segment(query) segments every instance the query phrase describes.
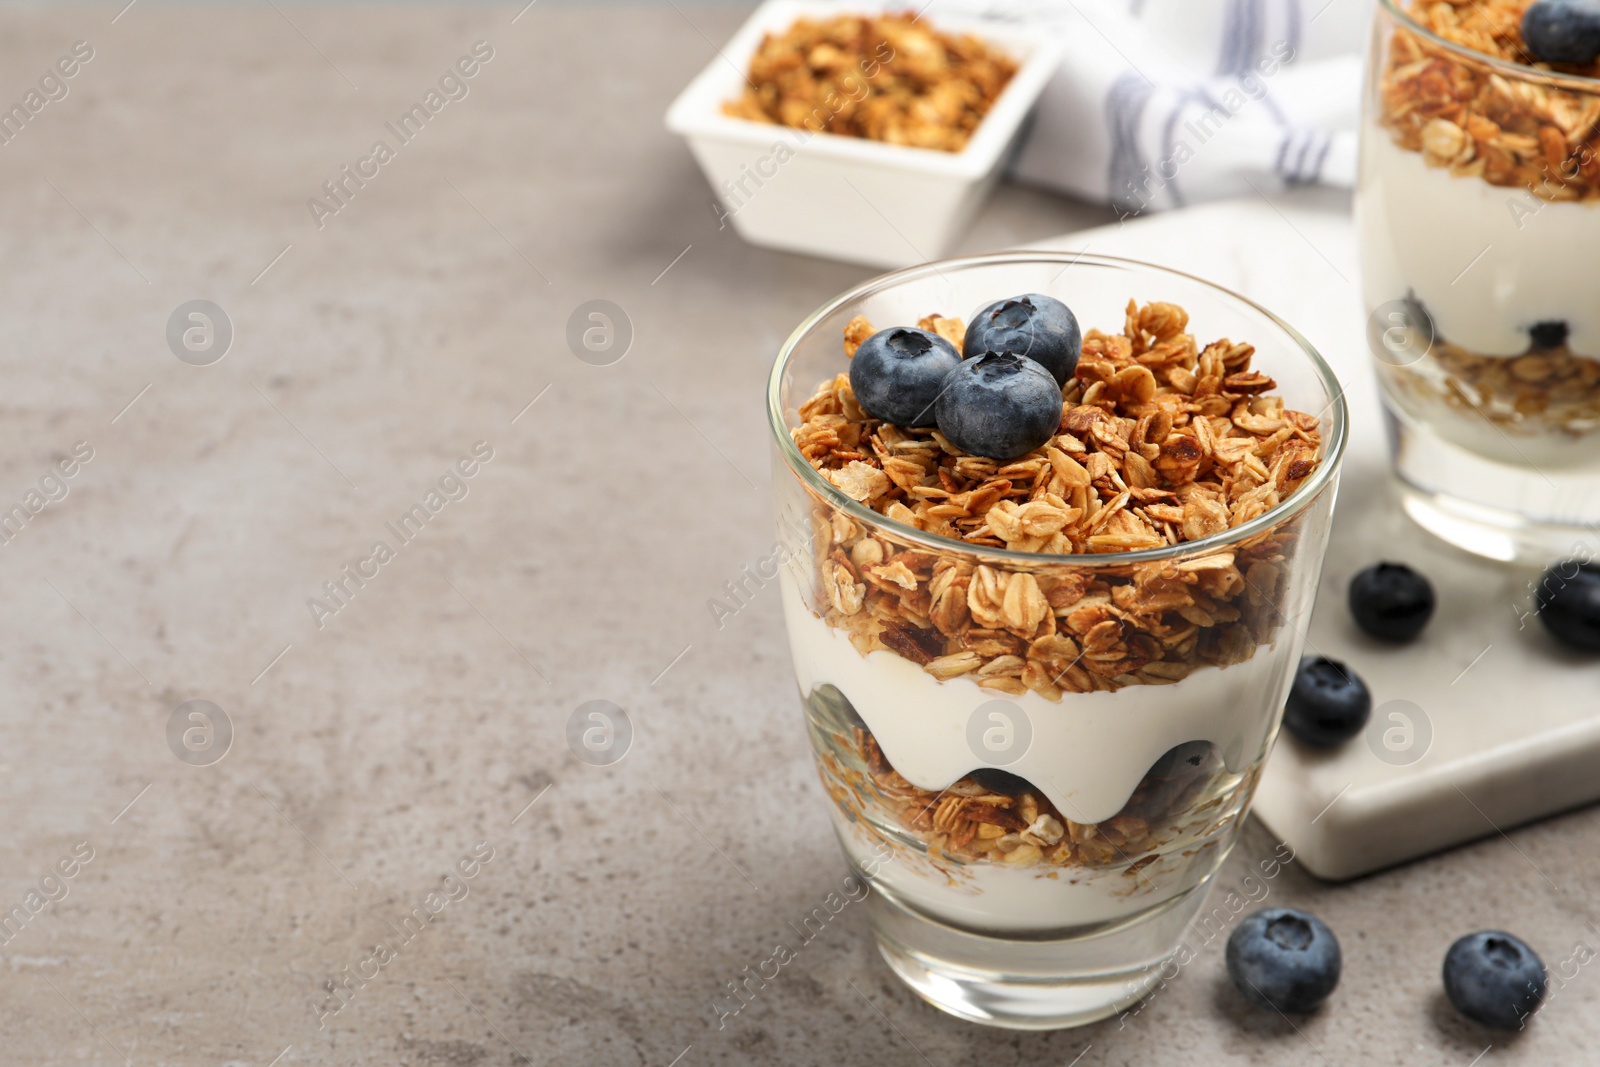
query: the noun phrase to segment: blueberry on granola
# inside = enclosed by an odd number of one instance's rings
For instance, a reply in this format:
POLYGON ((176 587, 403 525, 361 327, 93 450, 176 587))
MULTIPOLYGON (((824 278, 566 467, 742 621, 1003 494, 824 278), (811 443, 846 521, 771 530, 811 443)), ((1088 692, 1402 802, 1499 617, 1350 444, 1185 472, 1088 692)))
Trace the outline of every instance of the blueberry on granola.
POLYGON ((1301 741, 1317 747, 1328 747, 1342 743, 1358 735, 1366 727, 1371 711, 1371 696, 1363 680, 1342 662, 1319 656, 1302 658, 1285 706, 1284 726, 1301 741))
POLYGON ((960 362, 945 380, 936 406, 938 427, 952 444, 968 453, 1000 461, 1015 459, 1043 445, 1057 432, 1062 414, 1062 389, 1046 369, 1032 360, 1018 355, 991 353, 960 362))
POLYGON ((1572 560, 1555 564, 1545 571, 1534 594, 1539 617, 1549 633, 1563 643, 1583 651, 1600 652, 1600 565, 1572 560))
POLYGON ((1600 0, 1538 0, 1524 12, 1521 26, 1523 38, 1534 57, 1542 62, 1577 65, 1589 65, 1600 55, 1600 0))
POLYGON ((857 401, 869 416, 903 427, 932 427, 935 423, 935 404, 947 375, 960 364, 962 358, 951 343, 933 333, 913 328, 895 327, 876 332, 861 343, 850 362, 849 379, 857 401))
POLYGON ((1309 913, 1289 908, 1263 908, 1246 917, 1228 940, 1225 953, 1226 969, 1236 989, 1254 1004, 1286 1013, 1308 1013, 1315 1010, 1337 986, 1342 968, 1342 956, 1338 940, 1324 922, 1309 913))
POLYGON ((1081 352, 1081 331, 1074 314, 1064 303, 1049 296, 1033 293, 998 301, 983 308, 974 315, 964 337, 962 356, 968 360, 987 353, 1007 353, 1031 358, 1050 372, 1059 385, 1064 385, 1074 372, 1081 352))
POLYGON ((1409 642, 1418 636, 1430 619, 1435 606, 1435 595, 1429 580, 1405 564, 1380 562, 1361 571, 1352 579, 1348 592, 1349 607, 1358 626, 1370 636, 1392 643, 1409 642))
POLYGON ((1443 977, 1446 994, 1453 1006, 1466 1017, 1483 1025, 1508 1030, 1520 1029, 1524 1022, 1542 1003, 1547 987, 1546 971, 1538 955, 1524 942, 1512 935, 1498 931, 1481 931, 1459 938, 1449 949, 1443 963, 1443 977))

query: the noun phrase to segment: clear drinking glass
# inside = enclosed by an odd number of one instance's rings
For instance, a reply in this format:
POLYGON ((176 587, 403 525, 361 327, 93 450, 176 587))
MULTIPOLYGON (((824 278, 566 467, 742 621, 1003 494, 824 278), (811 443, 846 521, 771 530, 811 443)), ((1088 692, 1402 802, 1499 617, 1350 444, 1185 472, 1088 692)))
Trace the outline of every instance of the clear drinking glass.
POLYGON ((1325 546, 1347 424, 1341 391, 1329 367, 1294 329, 1237 295, 1186 274, 1110 257, 1019 251, 943 261, 882 276, 832 300, 802 323, 780 352, 769 384, 783 600, 801 699, 838 837, 854 873, 872 887, 867 910, 881 953, 900 977, 934 1005, 966 1019, 1016 1028, 1053 1029, 1104 1018, 1146 994, 1204 900, 1203 889, 1237 838, 1295 672, 1325 546), (856 502, 816 471, 792 441, 801 404, 848 366, 841 342, 846 322, 861 314, 881 328, 939 313, 962 317, 997 299, 1029 291, 1068 301, 1084 327, 1120 332, 1129 298, 1181 305, 1198 342, 1227 338, 1256 345, 1253 368, 1272 376, 1288 408, 1318 416, 1320 463, 1278 506, 1221 533, 1156 549, 1056 556, 970 545, 907 526, 856 502))
POLYGON ((1407 512, 1429 531, 1468 550, 1491 558, 1543 560, 1593 540, 1600 511, 1600 153, 1593 133, 1600 114, 1600 80, 1553 72, 1489 56, 1445 39, 1419 23, 1398 0, 1382 0, 1377 6, 1365 88, 1360 174, 1356 199, 1369 342, 1389 421, 1393 461, 1407 512))

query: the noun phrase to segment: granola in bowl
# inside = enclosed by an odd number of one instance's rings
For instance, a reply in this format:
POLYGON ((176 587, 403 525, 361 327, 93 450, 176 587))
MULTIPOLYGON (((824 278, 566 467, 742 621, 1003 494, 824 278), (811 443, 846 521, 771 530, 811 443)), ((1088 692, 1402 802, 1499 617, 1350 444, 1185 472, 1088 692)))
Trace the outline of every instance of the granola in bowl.
MULTIPOLYGON (((1107 917, 1192 887, 1247 803, 1281 706, 1282 656, 1261 653, 1285 636, 1303 515, 1265 524, 1317 470, 1325 455, 1320 418, 1287 407, 1272 377, 1254 365, 1254 346, 1225 338, 1201 345, 1179 305, 1129 302, 1119 332, 1088 331, 1064 384, 1048 441, 1005 461, 958 448, 937 425, 905 426, 874 418, 863 408, 847 372, 824 382, 799 407, 792 443, 838 495, 807 489, 811 553, 783 583, 792 650, 810 714, 820 775, 851 835, 902 850, 910 869, 936 872, 938 884, 999 899, 1032 900, 1037 886, 997 882, 997 878, 1045 879, 1057 892, 1026 906, 1018 922, 1064 925, 1107 917), (970 718, 992 701, 1026 720, 1032 742, 1017 760, 987 767, 970 743, 970 718), (839 496, 868 510, 841 508, 839 496)), ((975 356, 963 321, 935 314, 920 319, 918 330, 975 356)), ((844 330, 844 351, 851 359, 885 333, 858 315, 844 330)))
POLYGON ((1600 423, 1600 309, 1589 280, 1600 266, 1600 60, 1548 63, 1524 33, 1525 21, 1544 0, 1388 0, 1379 20, 1357 204, 1367 302, 1376 317, 1399 318, 1416 340, 1400 357, 1375 350, 1379 377, 1395 405, 1468 451, 1514 465, 1582 466, 1599 460, 1591 434, 1600 423))
POLYGON ((902 14, 854 15, 799 19, 784 32, 767 34, 750 62, 746 88, 738 98, 724 103, 724 114, 738 118, 913 147, 959 153, 1018 69, 1016 61, 972 34, 943 34, 909 11, 902 14))

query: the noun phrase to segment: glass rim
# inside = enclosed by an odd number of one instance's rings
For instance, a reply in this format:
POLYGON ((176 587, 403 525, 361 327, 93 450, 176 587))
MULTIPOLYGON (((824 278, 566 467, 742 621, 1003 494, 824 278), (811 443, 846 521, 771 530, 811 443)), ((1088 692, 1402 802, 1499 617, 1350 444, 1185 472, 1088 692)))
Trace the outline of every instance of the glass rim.
POLYGON ((989 559, 1022 565, 1069 564, 1076 566, 1111 567, 1198 555, 1246 540, 1281 523, 1308 507, 1334 479, 1347 444, 1348 420, 1343 388, 1330 366, 1305 337, 1277 315, 1238 293, 1189 273, 1135 259, 1083 253, 1020 250, 955 257, 928 262, 874 277, 831 299, 802 320, 781 346, 768 380, 768 425, 788 468, 831 505, 867 525, 888 527, 897 537, 926 550, 946 553, 959 550, 989 559), (967 544, 905 525, 848 497, 811 465, 795 445, 784 415, 781 392, 784 373, 800 344, 824 318, 850 303, 944 270, 988 265, 1034 263, 1085 264, 1168 275, 1200 284, 1226 299, 1262 315, 1286 335, 1308 359, 1330 397, 1331 432, 1324 437, 1323 455, 1316 470, 1290 495, 1269 511, 1246 523, 1211 536, 1150 549, 1104 553, 1045 553, 967 544))
POLYGON ((1555 84, 1563 88, 1600 95, 1600 78, 1549 70, 1487 54, 1442 37, 1433 30, 1418 23, 1408 10, 1401 6, 1402 0, 1379 0, 1381 8, 1404 25, 1408 29, 1434 44, 1468 60, 1488 66, 1497 72, 1523 81, 1534 80, 1555 84))

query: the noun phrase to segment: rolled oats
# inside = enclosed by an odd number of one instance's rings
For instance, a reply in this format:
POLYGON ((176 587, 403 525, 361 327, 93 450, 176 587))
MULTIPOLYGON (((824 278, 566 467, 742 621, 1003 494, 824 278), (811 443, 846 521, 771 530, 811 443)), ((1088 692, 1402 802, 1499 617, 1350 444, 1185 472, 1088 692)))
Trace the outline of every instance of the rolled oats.
MULTIPOLYGON (((1521 187, 1548 201, 1600 198, 1600 154, 1595 147, 1600 121, 1600 95, 1551 84, 1508 80, 1491 65, 1446 48, 1402 27, 1395 29, 1380 86, 1380 120, 1401 147, 1421 153, 1429 164, 1500 186, 1521 187)), ((1551 73, 1600 77, 1600 62, 1583 68, 1533 62, 1521 37, 1520 22, 1531 0, 1418 0, 1408 10, 1417 23, 1444 39, 1488 57, 1530 66, 1551 73)))
POLYGON ((1445 405, 1475 420, 1485 420, 1508 435, 1557 434, 1579 437, 1600 430, 1600 360, 1576 354, 1566 345, 1544 350, 1533 348, 1520 357, 1482 356, 1440 338, 1422 360, 1405 367, 1378 365, 1381 374, 1398 393, 1445 405))
MULTIPOLYGON (((1174 841, 1206 840, 1238 815, 1233 805, 1217 797, 1206 799, 1206 790, 1221 766, 1215 754, 1191 763, 1180 761, 1153 771, 1141 781, 1121 813, 1099 824, 1078 823, 1062 815, 1047 798, 1020 780, 991 787, 969 776, 938 792, 917 788, 894 770, 868 730, 854 730, 849 762, 830 752, 820 756, 823 781, 835 803, 865 826, 873 824, 868 814, 887 810, 898 824, 920 840, 930 855, 958 861, 993 861, 1021 867, 1068 868, 1123 868, 1133 878, 1174 841)), ((1250 770, 1233 795, 1249 795, 1260 767, 1250 770)))
POLYGON ((973 35, 940 33, 909 12, 903 14, 841 15, 823 19, 801 18, 783 33, 767 33, 751 60, 746 88, 738 99, 724 103, 724 113, 738 118, 890 143, 953 152, 961 151, 1017 69, 1017 63, 973 35))
MULTIPOLYGON (((858 409, 845 373, 826 383, 800 409, 803 421, 792 433, 801 453, 843 493, 898 522, 976 548, 1001 547, 1042 555, 1039 572, 974 562, 955 547, 949 556, 894 543, 894 533, 827 519, 824 578, 833 610, 826 621, 849 630, 865 648, 888 647, 883 634, 917 632, 925 669, 943 678, 973 672, 1000 656, 1050 662, 1061 657, 1060 632, 1087 637, 1088 652, 1074 651, 1084 669, 999 675, 1047 695, 1173 680, 1179 666, 1232 661, 1240 640, 1265 641, 1278 621, 1274 590, 1251 600, 1245 575, 1276 573, 1295 539, 1292 521, 1220 553, 1149 565, 1075 570, 1048 566, 1050 555, 1117 553, 1199 540, 1251 521, 1280 504, 1315 468, 1322 450, 1317 418, 1285 409, 1270 377, 1251 369, 1252 346, 1222 340, 1202 349, 1186 331, 1188 315, 1176 305, 1130 303, 1122 335, 1088 331, 1076 374, 1064 387, 1060 432, 1042 448, 1006 465, 960 452, 935 429, 911 429, 874 421, 858 409)), ((847 354, 873 331, 859 316, 845 329, 847 354)), ((931 315, 922 322, 961 333, 960 321, 931 315)))

